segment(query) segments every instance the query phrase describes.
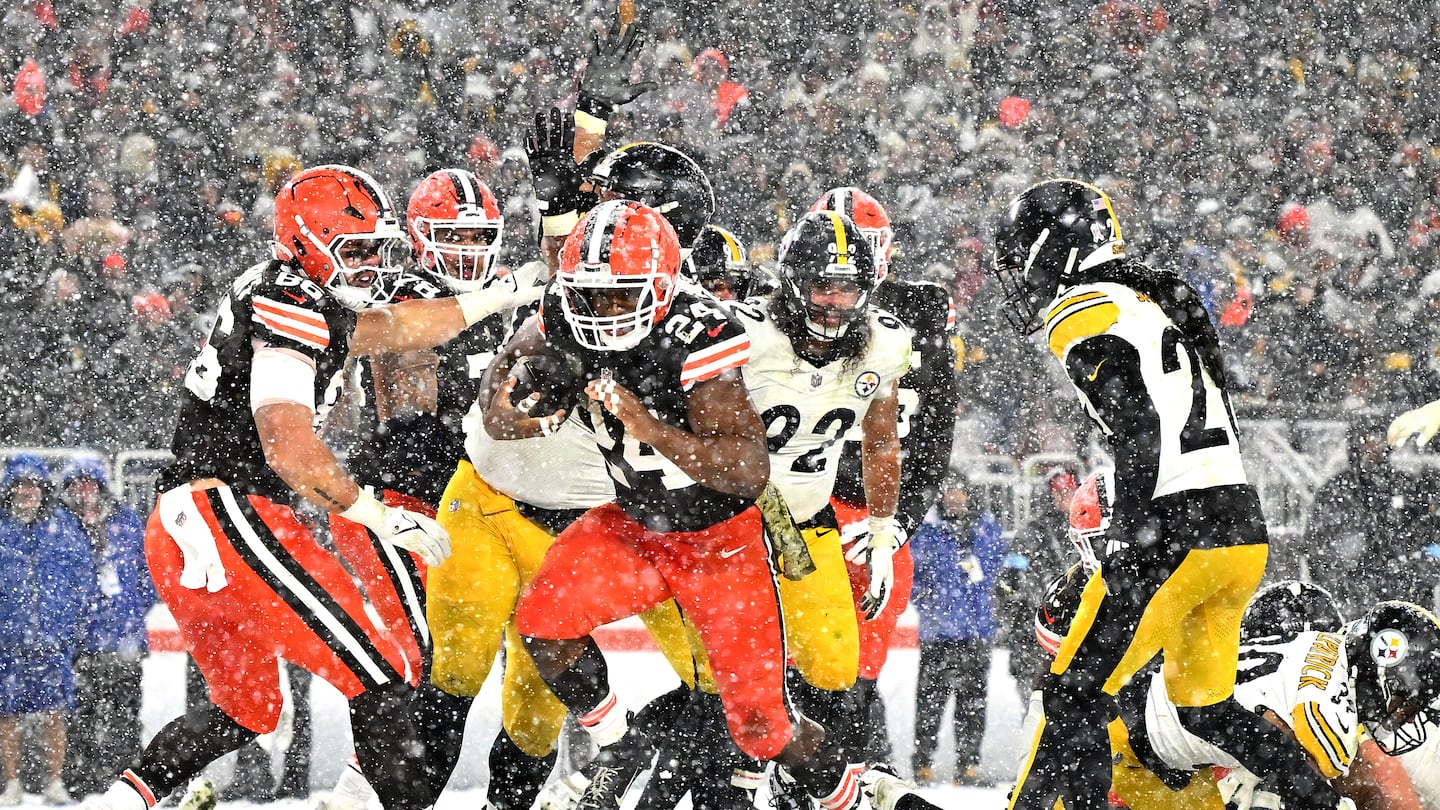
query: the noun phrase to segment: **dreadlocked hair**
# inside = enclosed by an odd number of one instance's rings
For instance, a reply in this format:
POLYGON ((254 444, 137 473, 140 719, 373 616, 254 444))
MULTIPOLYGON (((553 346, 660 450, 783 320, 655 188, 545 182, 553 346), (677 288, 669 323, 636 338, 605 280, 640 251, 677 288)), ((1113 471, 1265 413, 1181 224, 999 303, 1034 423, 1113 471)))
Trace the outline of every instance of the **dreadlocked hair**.
POLYGON ((1121 284, 1156 302, 1196 350, 1209 376, 1222 389, 1228 390, 1228 376, 1218 335, 1198 293, 1175 272, 1153 268, 1137 260, 1127 258, 1101 264, 1082 272, 1076 284, 1107 282, 1121 284))
POLYGON ((788 337, 795 352, 816 365, 824 365, 843 359, 842 369, 848 371, 859 366, 869 345, 871 332, 868 315, 863 315, 850 324, 843 334, 828 343, 827 350, 823 356, 813 357, 803 351, 806 338, 811 337, 806 321, 805 312, 781 289, 769 295, 766 311, 782 333, 788 337))

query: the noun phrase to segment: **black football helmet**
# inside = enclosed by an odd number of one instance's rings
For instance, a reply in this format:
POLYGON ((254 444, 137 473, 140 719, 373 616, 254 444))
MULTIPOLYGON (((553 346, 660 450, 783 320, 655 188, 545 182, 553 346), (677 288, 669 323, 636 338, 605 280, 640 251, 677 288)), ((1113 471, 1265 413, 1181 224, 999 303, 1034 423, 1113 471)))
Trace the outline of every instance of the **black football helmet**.
POLYGON ((1041 327, 1038 317, 1043 309, 1079 272, 1125 255, 1119 224, 1109 197, 1093 185, 1070 179, 1052 179, 1029 187, 1010 203, 996 228, 993 272, 1005 296, 1005 316, 1022 335, 1032 333, 1041 327))
POLYGON ((682 274, 700 284, 718 297, 743 300, 759 293, 760 279, 759 272, 748 264, 745 247, 733 233, 724 228, 712 224, 705 227, 691 254, 682 264, 682 274))
POLYGON ((1440 695, 1440 623, 1433 614, 1415 604, 1398 601, 1389 601, 1376 604, 1363 618, 1349 624, 1346 633, 1346 652, 1354 685, 1358 718, 1385 753, 1393 756, 1414 750, 1424 744, 1440 695))
POLYGON ((1075 616, 1078 612, 1083 592, 1090 578, 1084 571, 1082 565, 1077 563, 1058 576, 1051 580, 1037 609, 1034 621, 1034 629, 1038 643, 1048 655, 1053 656, 1057 654, 1075 616))
POLYGON ((778 257, 780 288, 775 294, 777 324, 792 340, 805 337, 833 342, 847 334, 856 323, 864 320, 870 295, 877 283, 872 244, 849 218, 835 211, 824 210, 807 213, 783 238, 778 257), (858 294, 848 306, 817 296, 817 292, 837 284, 850 284, 858 294))
POLYGON ((696 162, 678 149, 656 142, 635 142, 613 151, 594 166, 590 182, 601 200, 620 198, 636 200, 664 215, 676 232, 683 252, 692 248, 713 216, 716 204, 709 178, 696 162))
POLYGON ((1325 588, 1312 583, 1295 580, 1282 580, 1259 589, 1251 599, 1242 618, 1240 634, 1242 643, 1289 641, 1302 632, 1313 631, 1336 633, 1341 632, 1344 622, 1333 597, 1325 588))

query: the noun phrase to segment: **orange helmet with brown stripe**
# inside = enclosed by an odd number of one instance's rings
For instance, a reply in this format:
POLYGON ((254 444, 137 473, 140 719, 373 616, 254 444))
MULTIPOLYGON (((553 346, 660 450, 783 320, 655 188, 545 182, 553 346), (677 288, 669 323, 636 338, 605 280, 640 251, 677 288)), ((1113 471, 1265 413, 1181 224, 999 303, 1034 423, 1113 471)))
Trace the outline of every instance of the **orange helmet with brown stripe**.
POLYGON ((612 200, 600 204, 583 217, 568 236, 560 255, 560 268, 557 276, 562 312, 578 343, 587 348, 604 351, 623 351, 637 346, 666 314, 677 288, 681 248, 673 227, 662 214, 634 200, 612 200))
POLYGON ((483 289, 495 276, 504 223, 500 206, 493 192, 470 171, 461 169, 444 169, 430 174, 419 184, 411 195, 407 209, 407 226, 413 252, 422 268, 433 273, 456 293, 483 289))
POLYGON ((997 226, 992 270, 1005 295, 1005 313, 1012 326, 1027 335, 1042 326, 1038 315, 1063 287, 1068 286, 1085 270, 1124 256, 1124 243, 1112 203, 1106 194, 1092 184, 1070 179, 1052 179, 1029 187, 1010 203, 997 226))
POLYGON ((276 196, 273 249, 276 260, 299 266, 312 280, 332 293, 343 305, 356 309, 385 301, 389 285, 382 282, 382 274, 399 273, 405 238, 390 198, 369 174, 349 166, 323 165, 304 170, 290 179, 276 196))
POLYGON ((875 266, 877 283, 888 277, 889 261, 893 251, 893 231, 890 218, 882 205, 870 195, 857 187, 848 186, 834 188, 826 192, 812 205, 810 211, 832 210, 842 214, 852 220, 871 245, 875 266))

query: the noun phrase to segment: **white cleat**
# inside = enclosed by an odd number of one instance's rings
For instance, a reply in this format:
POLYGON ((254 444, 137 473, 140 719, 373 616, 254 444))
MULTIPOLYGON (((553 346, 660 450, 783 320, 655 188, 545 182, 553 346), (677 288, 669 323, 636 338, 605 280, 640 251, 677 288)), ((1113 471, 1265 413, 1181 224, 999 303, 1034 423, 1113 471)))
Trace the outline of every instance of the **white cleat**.
POLYGON ((69 793, 61 778, 54 778, 47 785, 42 794, 42 798, 45 803, 51 805, 66 805, 73 804, 74 800, 69 793))
POLYGON ((549 784, 542 791, 538 799, 539 810, 575 810, 591 781, 582 773, 576 771, 549 784))
POLYGON ((217 795, 214 785, 205 777, 195 777, 188 786, 187 792, 178 805, 179 810, 214 810, 217 803, 217 795))
POLYGON ((860 776, 861 788, 872 810, 894 810, 903 797, 916 794, 917 788, 914 784, 901 778, 891 765, 879 763, 873 765, 860 776))
POLYGON ((18 805, 22 802, 24 794, 19 779, 10 779, 6 784, 4 791, 0 795, 0 806, 14 806, 18 805))

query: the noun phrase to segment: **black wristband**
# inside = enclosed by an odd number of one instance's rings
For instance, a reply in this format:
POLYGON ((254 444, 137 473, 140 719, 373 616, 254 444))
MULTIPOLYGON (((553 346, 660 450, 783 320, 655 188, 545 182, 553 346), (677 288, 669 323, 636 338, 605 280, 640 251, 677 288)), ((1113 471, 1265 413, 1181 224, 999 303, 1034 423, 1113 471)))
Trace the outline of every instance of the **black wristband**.
POLYGON ((607 120, 614 112, 617 106, 606 100, 581 92, 576 100, 576 110, 598 119, 607 120))

